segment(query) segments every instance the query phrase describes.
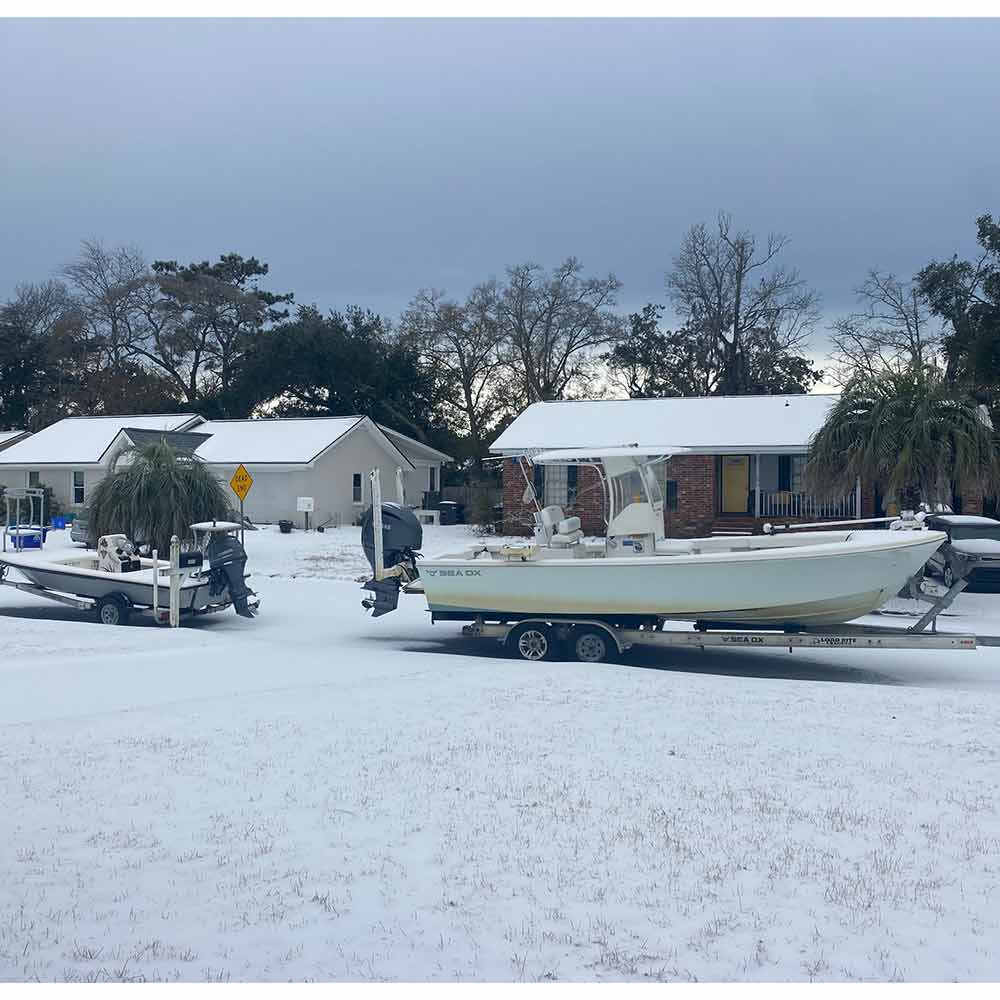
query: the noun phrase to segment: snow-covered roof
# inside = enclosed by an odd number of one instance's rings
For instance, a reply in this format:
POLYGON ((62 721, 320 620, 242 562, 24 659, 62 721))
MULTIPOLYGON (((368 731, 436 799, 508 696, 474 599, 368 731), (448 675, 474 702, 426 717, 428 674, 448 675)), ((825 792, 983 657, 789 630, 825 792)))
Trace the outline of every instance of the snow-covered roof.
POLYGON ((23 436, 26 432, 22 430, 0 430, 0 448, 4 447, 5 443, 13 441, 23 436))
POLYGON ((82 465, 99 463, 110 445, 121 430, 126 427, 168 431, 181 430, 201 419, 197 414, 161 414, 157 415, 132 415, 101 417, 77 417, 65 418, 39 431, 0 453, 0 466, 82 465))
POLYGON ((198 457, 211 464, 270 464, 293 465, 310 463, 361 423, 366 423, 376 438, 381 436, 386 447, 405 465, 412 468, 411 463, 376 425, 366 417, 355 415, 342 417, 313 417, 207 421, 196 428, 196 433, 211 435, 195 452, 198 457))
POLYGON ((435 460, 441 462, 452 462, 454 457, 384 425, 378 424, 379 428, 410 458, 419 458, 435 460))
POLYGON ((522 412, 491 446, 491 451, 508 454, 529 454, 538 450, 634 446, 648 448, 651 453, 664 449, 681 448, 700 454, 742 453, 791 453, 804 451, 839 397, 835 394, 796 394, 780 396, 731 396, 648 399, 560 401, 535 403, 522 412))

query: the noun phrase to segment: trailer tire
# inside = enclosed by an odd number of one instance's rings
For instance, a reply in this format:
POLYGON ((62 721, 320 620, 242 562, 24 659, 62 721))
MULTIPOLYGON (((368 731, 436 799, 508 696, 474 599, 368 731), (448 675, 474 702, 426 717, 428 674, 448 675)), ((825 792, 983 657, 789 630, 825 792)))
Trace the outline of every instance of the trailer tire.
POLYGON ((942 572, 942 579, 946 588, 950 589, 956 581, 955 573, 950 565, 946 564, 942 572))
POLYGON ((521 658, 530 662, 536 662, 554 659, 556 638, 552 629, 545 625, 537 623, 523 623, 512 629, 507 639, 507 646, 521 658))
POLYGON ((129 620, 131 609, 127 601, 122 597, 111 595, 100 599, 97 603, 96 609, 97 619, 99 623, 110 625, 126 625, 129 620))
POLYGON ((571 640, 573 653, 577 661, 588 663, 598 663, 612 661, 617 651, 617 645, 608 633, 599 628, 582 628, 574 630, 571 640))

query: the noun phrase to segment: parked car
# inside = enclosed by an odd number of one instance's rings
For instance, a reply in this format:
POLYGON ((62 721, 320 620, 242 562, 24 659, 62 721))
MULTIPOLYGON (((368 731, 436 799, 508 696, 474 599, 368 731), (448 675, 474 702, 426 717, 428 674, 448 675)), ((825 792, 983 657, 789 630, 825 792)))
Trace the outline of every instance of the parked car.
POLYGON ((925 524, 930 528, 948 533, 948 540, 932 556, 925 568, 929 574, 940 577, 943 583, 950 588, 957 578, 955 555, 968 554, 992 556, 998 560, 994 565, 976 567, 969 573, 967 590, 1000 591, 1000 521, 982 516, 947 514, 933 514, 926 517, 925 524))
POLYGON ((70 534, 71 541, 78 544, 82 543, 89 548, 94 546, 89 537, 88 517, 86 511, 82 511, 76 515, 71 523, 70 534))

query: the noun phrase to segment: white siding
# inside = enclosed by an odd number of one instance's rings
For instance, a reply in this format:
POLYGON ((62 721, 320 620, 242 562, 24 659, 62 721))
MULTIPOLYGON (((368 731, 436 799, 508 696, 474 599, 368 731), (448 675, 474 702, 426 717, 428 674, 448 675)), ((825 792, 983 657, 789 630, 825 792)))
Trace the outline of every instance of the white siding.
MULTIPOLYGON (((364 428, 359 428, 320 458, 313 467, 294 471, 279 471, 247 461, 246 465, 255 481, 245 503, 245 511, 254 522, 269 523, 286 518, 301 526, 305 519, 296 510, 296 497, 313 496, 316 508, 310 522, 319 525, 339 514, 341 524, 351 524, 370 504, 369 471, 377 465, 381 474, 383 499, 396 500, 395 473, 397 461, 384 450, 364 428), (362 475, 363 502, 355 505, 352 500, 352 477, 356 472, 362 475)), ((423 468, 421 478, 411 480, 413 473, 406 474, 407 502, 419 505, 422 494, 416 487, 418 480, 426 490, 427 472, 423 468)), ((237 465, 213 465, 213 470, 227 486, 237 465)))
POLYGON ((32 469, 28 467, 16 466, 0 468, 0 484, 8 488, 24 488, 28 486, 29 473, 36 470, 39 474, 39 483, 51 487, 54 497, 65 513, 78 511, 87 504, 91 492, 104 476, 105 471, 102 467, 82 465, 77 469, 84 472, 85 500, 84 505, 74 505, 73 500, 73 468, 42 468, 32 469))

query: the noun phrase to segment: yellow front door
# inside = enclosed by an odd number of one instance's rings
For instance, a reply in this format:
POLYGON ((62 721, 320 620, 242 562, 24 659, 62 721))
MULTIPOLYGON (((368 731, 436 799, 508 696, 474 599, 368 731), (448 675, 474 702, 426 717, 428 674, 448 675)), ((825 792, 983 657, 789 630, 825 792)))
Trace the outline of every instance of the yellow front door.
POLYGON ((722 497, 721 512, 746 514, 748 509, 749 489, 749 456, 743 455, 722 456, 722 497))

